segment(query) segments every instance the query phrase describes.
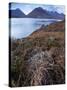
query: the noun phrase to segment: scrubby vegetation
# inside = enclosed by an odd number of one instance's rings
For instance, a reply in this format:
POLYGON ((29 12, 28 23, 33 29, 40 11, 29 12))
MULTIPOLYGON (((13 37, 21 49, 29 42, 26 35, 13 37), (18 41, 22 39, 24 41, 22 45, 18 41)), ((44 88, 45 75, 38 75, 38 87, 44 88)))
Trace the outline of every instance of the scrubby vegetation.
POLYGON ((65 82, 65 57, 64 55, 65 51, 64 34, 65 30, 64 25, 64 20, 63 23, 61 22, 49 25, 50 26, 44 27, 43 26, 43 31, 41 26, 41 29, 37 30, 37 32, 32 33, 29 37, 22 39, 17 40, 15 39, 13 40, 12 38, 11 43, 11 86, 15 86, 13 87, 20 86, 27 86, 44 85, 60 84, 64 84, 65 82), (51 29, 49 30, 48 29, 46 33, 45 28, 48 28, 51 29), (55 30, 56 26, 57 28, 57 30, 55 30), (55 31, 53 31, 54 28, 55 31), (52 28, 52 31, 50 31, 51 30, 52 28), (60 24, 60 28, 59 26, 60 24), (62 29, 64 30, 61 30, 62 29))

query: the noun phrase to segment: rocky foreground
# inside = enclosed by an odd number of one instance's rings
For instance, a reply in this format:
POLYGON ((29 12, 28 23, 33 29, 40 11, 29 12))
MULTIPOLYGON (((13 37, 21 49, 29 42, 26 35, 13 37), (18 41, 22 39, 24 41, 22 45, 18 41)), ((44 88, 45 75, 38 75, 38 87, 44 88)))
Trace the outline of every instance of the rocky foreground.
POLYGON ((28 86, 45 85, 62 84, 66 83, 65 82, 65 43, 64 38, 65 40, 64 36, 65 30, 65 21, 60 21, 62 22, 57 22, 49 25, 47 26, 43 26, 39 29, 31 34, 29 37, 23 39, 17 40, 11 40, 11 86, 15 87, 18 86, 28 86))

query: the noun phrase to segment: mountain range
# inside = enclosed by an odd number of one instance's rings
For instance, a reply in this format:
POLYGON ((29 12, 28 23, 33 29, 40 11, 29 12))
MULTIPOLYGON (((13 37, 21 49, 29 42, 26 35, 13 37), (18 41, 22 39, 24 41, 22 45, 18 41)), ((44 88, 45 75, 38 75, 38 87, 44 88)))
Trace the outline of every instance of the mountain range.
POLYGON ((64 15, 65 16, 62 12, 60 15, 58 12, 50 11, 48 11, 40 7, 36 8, 29 13, 30 14, 25 15, 23 11, 22 11, 18 8, 14 10, 9 10, 9 18, 39 18, 52 19, 64 19, 64 15))

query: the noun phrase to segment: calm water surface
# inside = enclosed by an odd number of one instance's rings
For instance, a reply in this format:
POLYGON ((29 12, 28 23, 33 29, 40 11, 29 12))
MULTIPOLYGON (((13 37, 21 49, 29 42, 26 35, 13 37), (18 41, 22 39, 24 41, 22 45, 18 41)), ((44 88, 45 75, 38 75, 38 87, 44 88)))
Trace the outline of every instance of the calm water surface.
POLYGON ((18 38, 16 39, 27 37, 28 36, 37 29, 39 29, 44 23, 45 26, 56 21, 59 21, 55 19, 39 19, 25 18, 12 18, 9 22, 11 25, 11 29, 10 27, 11 31, 11 37, 18 38))

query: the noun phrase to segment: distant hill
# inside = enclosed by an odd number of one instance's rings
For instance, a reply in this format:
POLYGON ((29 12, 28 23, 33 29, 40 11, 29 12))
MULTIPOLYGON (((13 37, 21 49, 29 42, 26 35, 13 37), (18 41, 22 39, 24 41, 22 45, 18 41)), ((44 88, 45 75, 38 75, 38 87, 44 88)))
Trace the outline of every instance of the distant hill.
POLYGON ((25 15, 21 10, 17 8, 18 9, 13 10, 9 10, 9 18, 24 18, 25 16, 25 15))
MULTIPOLYGON (((46 26, 42 25, 41 28, 33 32, 30 36, 31 37, 39 37, 42 36, 40 37, 44 36, 45 38, 45 34, 51 32, 55 32, 53 33, 60 32, 64 32, 65 28, 65 20, 62 20, 64 21, 56 22, 46 26)), ((49 35, 51 35, 50 33, 49 35)), ((47 36, 48 36, 48 35, 47 34, 47 36)), ((61 36, 61 35, 60 34, 60 36, 61 36)))
POLYGON ((27 15, 27 17, 32 18, 47 18, 50 19, 48 18, 55 19, 64 19, 64 14, 60 14, 56 12, 52 12, 42 9, 44 8, 39 7, 37 8, 36 8, 31 12, 27 15))

